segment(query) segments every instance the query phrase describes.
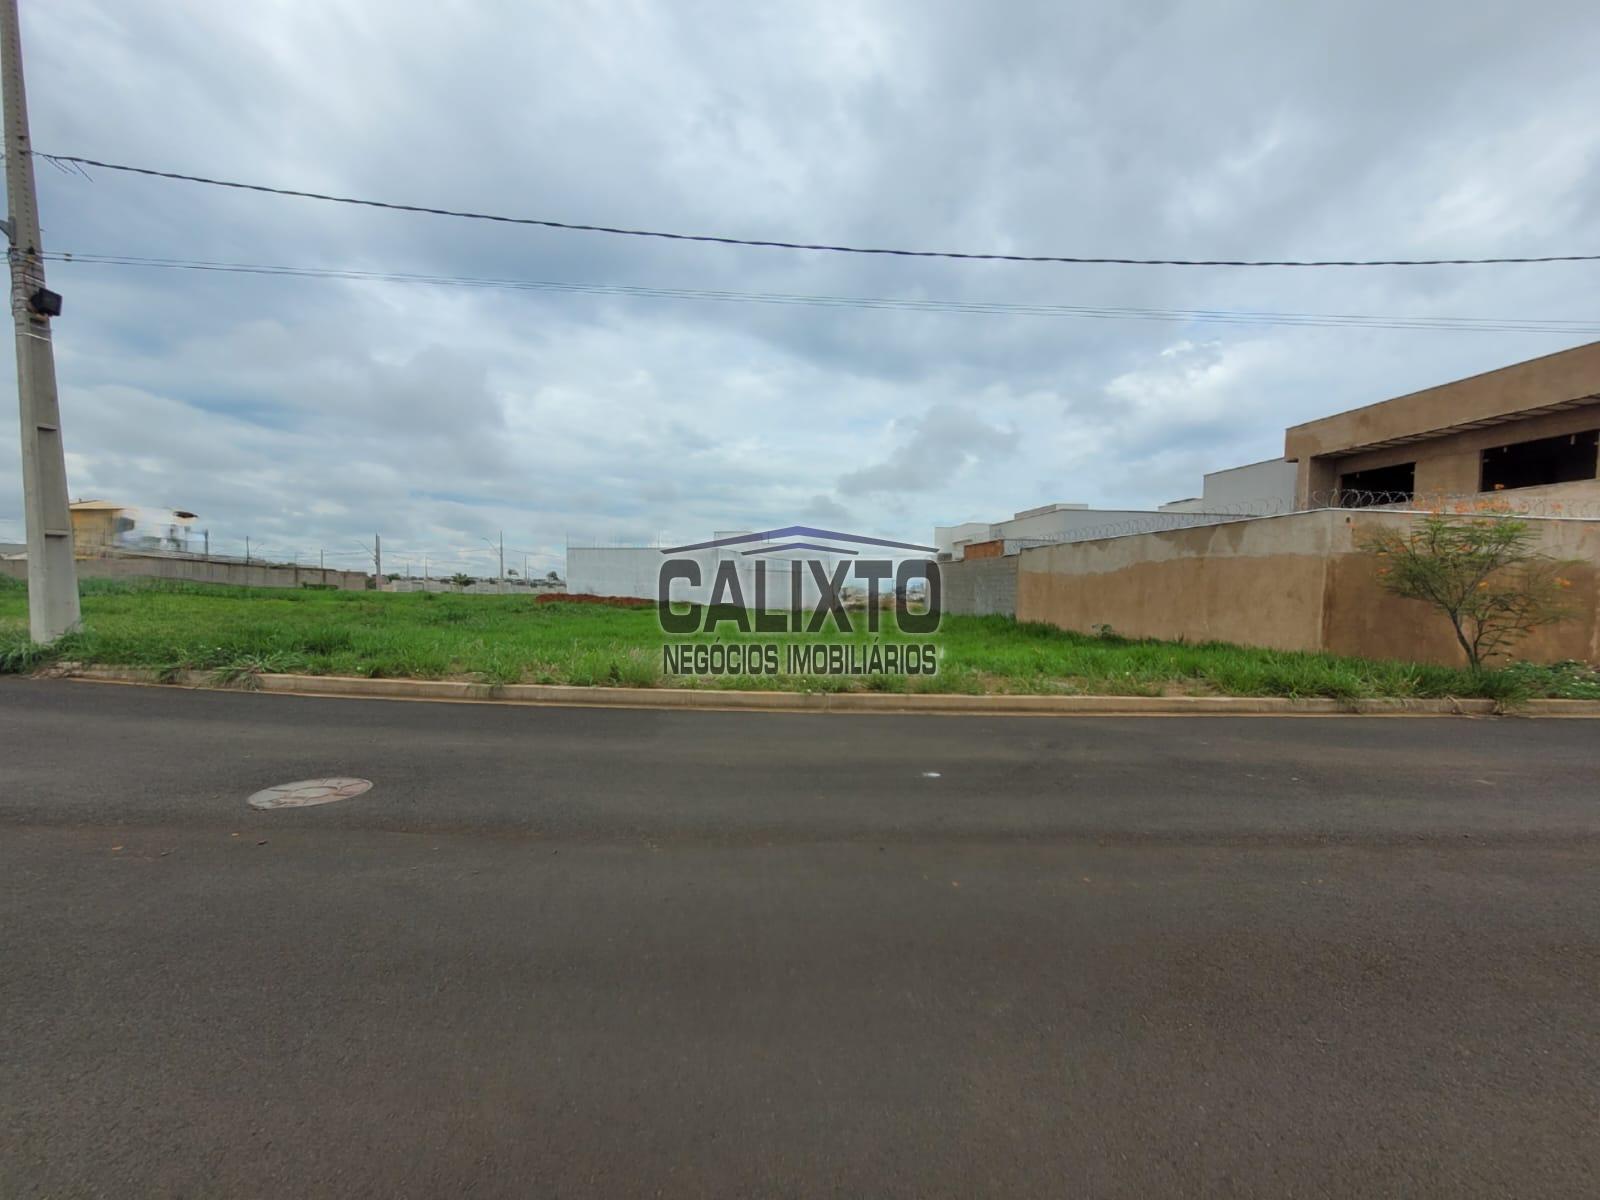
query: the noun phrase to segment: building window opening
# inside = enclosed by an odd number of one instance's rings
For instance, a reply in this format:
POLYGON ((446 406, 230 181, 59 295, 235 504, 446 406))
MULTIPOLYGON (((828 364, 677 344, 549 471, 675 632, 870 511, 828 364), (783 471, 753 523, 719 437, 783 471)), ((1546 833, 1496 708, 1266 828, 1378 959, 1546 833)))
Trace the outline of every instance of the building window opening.
POLYGON ((1349 508, 1355 508, 1407 502, 1414 498, 1415 461, 1400 464, 1346 473, 1340 476, 1339 489, 1339 506, 1349 508))
POLYGON ((1483 451, 1481 459, 1480 490, 1484 492, 1595 479, 1597 472, 1597 455, 1600 451, 1600 430, 1589 430, 1491 448, 1483 451))

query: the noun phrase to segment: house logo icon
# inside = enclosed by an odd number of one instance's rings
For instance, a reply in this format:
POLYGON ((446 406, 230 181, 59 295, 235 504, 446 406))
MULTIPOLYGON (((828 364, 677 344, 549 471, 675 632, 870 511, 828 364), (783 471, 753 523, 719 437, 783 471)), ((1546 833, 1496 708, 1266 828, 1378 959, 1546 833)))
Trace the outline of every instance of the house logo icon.
POLYGON ((658 580, 658 612, 663 632, 674 635, 716 633, 723 623, 742 633, 824 634, 829 630, 849 637, 860 623, 868 633, 879 634, 888 612, 901 635, 935 633, 940 623, 941 588, 936 547, 800 524, 758 531, 723 534, 707 541, 663 548, 658 580))
POLYGON ((736 534, 698 543, 663 549, 662 555, 674 555, 714 549, 736 548, 742 556, 769 556, 800 550, 855 556, 864 548, 879 550, 898 550, 922 554, 935 554, 936 547, 896 541, 799 525, 792 525, 760 532, 736 534), (786 542, 781 539, 799 539, 786 542))

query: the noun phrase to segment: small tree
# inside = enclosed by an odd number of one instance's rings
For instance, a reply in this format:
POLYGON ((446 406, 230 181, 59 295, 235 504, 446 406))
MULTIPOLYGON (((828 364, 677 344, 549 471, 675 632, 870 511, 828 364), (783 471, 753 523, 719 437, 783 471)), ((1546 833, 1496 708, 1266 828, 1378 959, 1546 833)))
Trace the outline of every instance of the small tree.
POLYGON ((450 582, 455 586, 459 588, 464 588, 474 583, 473 577, 467 574, 458 572, 451 577, 450 582))
POLYGON ((1362 549, 1384 560, 1377 570, 1381 584, 1394 595, 1429 602, 1446 614, 1472 669, 1480 669, 1484 660, 1538 627, 1558 622, 1573 615, 1563 601, 1572 581, 1563 577, 1564 564, 1534 550, 1535 536, 1528 522, 1512 517, 1472 518, 1432 513, 1420 519, 1407 531, 1382 526, 1359 541, 1362 549))

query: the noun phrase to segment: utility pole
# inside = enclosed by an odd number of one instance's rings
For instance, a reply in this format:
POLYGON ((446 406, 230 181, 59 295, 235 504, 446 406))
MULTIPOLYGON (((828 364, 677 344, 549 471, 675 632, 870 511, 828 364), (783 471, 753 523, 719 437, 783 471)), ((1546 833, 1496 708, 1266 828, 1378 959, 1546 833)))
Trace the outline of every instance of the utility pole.
POLYGON ((382 566, 381 535, 375 535, 374 546, 375 575, 381 586, 382 566))
POLYGON ((250 539, 248 535, 245 536, 245 552, 244 559, 245 565, 249 565, 251 556, 250 545, 250 539))
POLYGON ((210 537, 208 529, 203 532, 204 542, 204 557, 209 560, 210 554, 210 537))
POLYGON ((8 217, 5 228, 10 241, 11 304, 15 325, 31 640, 48 644, 80 624, 80 611, 63 444, 49 319, 61 312, 61 298, 46 288, 24 83, 17 0, 0 0, 0 74, 3 78, 8 217))
POLYGON ((325 548, 319 548, 319 569, 325 570, 325 548))

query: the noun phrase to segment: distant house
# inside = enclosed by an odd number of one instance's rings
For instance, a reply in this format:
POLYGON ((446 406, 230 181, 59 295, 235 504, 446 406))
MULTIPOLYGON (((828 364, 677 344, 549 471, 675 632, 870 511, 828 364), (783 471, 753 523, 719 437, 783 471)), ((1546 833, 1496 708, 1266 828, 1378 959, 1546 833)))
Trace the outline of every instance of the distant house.
POLYGON ((91 557, 101 555, 115 546, 120 535, 133 529, 133 521, 125 513, 125 506, 111 501, 91 500, 76 502, 70 505, 75 554, 79 557, 91 557))
POLYGON ((80 500, 70 505, 75 555, 82 558, 98 557, 114 551, 146 550, 180 552, 189 549, 190 524, 197 514, 179 510, 140 508, 108 500, 80 500))

